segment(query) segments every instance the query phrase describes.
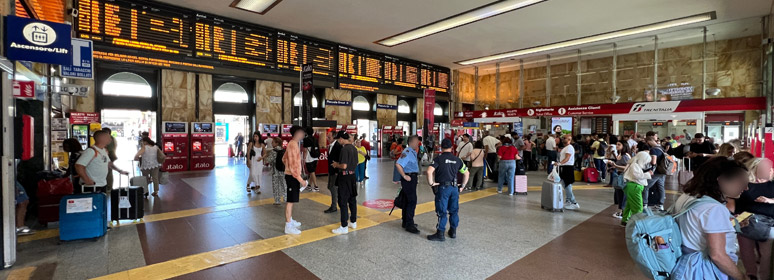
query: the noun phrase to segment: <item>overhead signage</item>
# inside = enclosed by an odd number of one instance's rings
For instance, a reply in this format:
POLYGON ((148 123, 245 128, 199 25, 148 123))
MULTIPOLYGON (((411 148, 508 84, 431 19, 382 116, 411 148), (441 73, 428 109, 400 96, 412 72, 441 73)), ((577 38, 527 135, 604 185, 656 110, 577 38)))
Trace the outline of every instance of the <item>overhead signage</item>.
POLYGON ((62 84, 60 87, 60 91, 56 93, 58 94, 62 94, 81 97, 87 97, 90 90, 90 88, 91 87, 74 84, 62 84))
POLYGON ((425 89, 423 94, 424 106, 423 111, 424 109, 423 133, 422 137, 429 141, 434 139, 427 138, 429 133, 429 128, 432 128, 434 125, 434 119, 435 97, 435 90, 431 89, 425 89))
POLYGON ((62 77, 82 79, 93 79, 93 41, 73 38, 71 43, 72 47, 72 57, 71 64, 67 65, 61 65, 60 69, 60 73, 62 77))
POLYGON ((397 110, 397 105, 381 104, 377 104, 377 109, 395 110, 397 110))
POLYGON ((351 102, 350 101, 334 100, 326 100, 325 104, 326 104, 327 107, 329 105, 334 106, 351 106, 351 102))
POLYGON ((300 73, 301 77, 302 93, 302 115, 301 125, 304 127, 312 127, 312 104, 311 104, 314 92, 313 79, 313 64, 309 63, 309 64, 302 64, 302 70, 300 73))
POLYGON ((73 124, 82 124, 99 123, 100 121, 100 114, 95 112, 71 112, 70 115, 70 123, 73 124))
POLYGON ((19 60, 62 65, 70 64, 71 56, 71 27, 70 25, 13 16, 7 16, 5 33, 6 35, 5 49, 7 58, 11 60, 19 60))
POLYGON ((18 98, 35 98, 35 86, 33 81, 13 81, 13 88, 12 93, 13 97, 18 98))
POLYGON ((462 117, 467 119, 488 118, 531 117, 544 116, 575 116, 598 115, 627 114, 658 114, 684 112, 727 111, 756 110, 764 110, 766 107, 765 97, 755 97, 751 98, 741 97, 739 98, 707 99, 703 100, 699 99, 661 102, 647 102, 569 106, 545 107, 514 109, 484 110, 482 111, 468 111, 462 112, 462 117))

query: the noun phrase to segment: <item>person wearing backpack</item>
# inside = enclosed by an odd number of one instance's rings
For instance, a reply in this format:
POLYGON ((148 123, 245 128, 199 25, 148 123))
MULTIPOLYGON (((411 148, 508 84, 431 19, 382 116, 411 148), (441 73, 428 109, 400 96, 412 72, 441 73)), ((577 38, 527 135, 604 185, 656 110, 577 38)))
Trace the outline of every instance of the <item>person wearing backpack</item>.
POLYGON ((734 218, 724 204, 730 198, 738 198, 748 185, 748 172, 744 165, 736 161, 725 158, 712 158, 706 162, 694 171, 695 176, 683 188, 684 193, 676 201, 670 213, 685 213, 675 218, 682 238, 681 254, 671 273, 671 279, 748 279, 737 266, 737 260, 736 231, 732 223, 734 218))
POLYGON ((606 162, 605 164, 606 157, 606 153, 608 146, 604 139, 605 135, 603 134, 597 134, 596 139, 591 146, 591 150, 593 151, 593 156, 594 164, 598 172, 599 172, 601 181, 604 181, 606 176, 606 162))
POLYGON ((621 140, 616 143, 616 149, 617 153, 614 159, 611 159, 608 163, 610 170, 611 183, 614 190, 614 201, 618 206, 618 210, 612 216, 622 220, 623 210, 626 204, 626 197, 623 190, 626 182, 623 177, 623 172, 631 159, 630 146, 623 140, 621 140))
POLYGON ((629 219, 632 215, 639 213, 643 211, 643 190, 645 185, 647 185, 647 181, 651 178, 652 170, 649 170, 648 165, 651 159, 649 153, 643 151, 636 154, 624 171, 624 179, 626 183, 623 189, 626 197, 626 204, 623 210, 621 225, 626 226, 629 219))
MULTIPOLYGON (((285 174, 284 175, 285 167, 282 159, 285 151, 281 144, 273 145, 273 149, 269 150, 264 161, 266 165, 271 167, 272 171, 272 185, 273 189, 274 205, 281 205, 281 200, 285 198, 286 189, 285 174)), ((282 143, 282 139, 278 137, 274 137, 272 141, 274 143, 282 143)))
POLYGON ((107 175, 111 170, 115 170, 124 175, 128 175, 128 172, 118 169, 109 158, 106 147, 111 140, 111 136, 106 132, 101 130, 96 132, 92 135, 96 143, 84 151, 76 162, 75 169, 80 178, 82 184, 92 188, 94 192, 108 192, 107 188, 107 175))
POLYGON ((728 201, 727 206, 737 214, 741 214, 745 212, 752 213, 749 227, 744 227, 737 237, 738 239, 740 256, 746 272, 751 279, 770 279, 771 271, 772 244, 774 244, 774 230, 771 226, 774 219, 774 181, 772 181, 772 161, 765 158, 751 158, 739 160, 749 169, 748 189, 744 191, 738 199, 728 201))
POLYGON ((665 181, 667 174, 665 173, 668 168, 666 165, 666 154, 662 147, 655 142, 655 140, 648 139, 646 142, 649 147, 648 151, 651 156, 651 160, 650 165, 653 171, 653 175, 648 181, 643 193, 643 201, 644 205, 652 207, 655 211, 662 211, 665 199, 665 181), (659 195, 657 202, 652 205, 648 203, 651 189, 654 188, 655 194, 659 195))
POLYGON ((321 153, 319 147, 318 141, 313 135, 313 131, 310 127, 307 131, 307 137, 304 139, 303 144, 306 154, 304 158, 305 160, 305 166, 308 176, 310 184, 305 190, 308 191, 318 192, 320 191, 317 185, 317 181, 316 172, 318 161, 321 153))

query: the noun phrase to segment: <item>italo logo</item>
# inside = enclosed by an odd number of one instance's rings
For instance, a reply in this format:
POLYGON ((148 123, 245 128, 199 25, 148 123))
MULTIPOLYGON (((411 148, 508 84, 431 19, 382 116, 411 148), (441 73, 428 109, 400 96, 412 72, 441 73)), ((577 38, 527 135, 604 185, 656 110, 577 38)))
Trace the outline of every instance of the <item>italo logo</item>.
POLYGON ((208 163, 195 163, 197 164, 193 167, 196 168, 209 168, 210 166, 210 164, 208 163))
POLYGON ((57 37, 56 33, 53 28, 46 24, 37 22, 27 24, 23 29, 22 33, 26 40, 36 45, 41 46, 47 46, 55 42, 57 37))
POLYGON ((645 106, 645 104, 641 103, 635 103, 632 108, 631 111, 632 112, 641 112, 645 106))
POLYGON ((181 164, 171 164, 167 166, 167 169, 172 170, 177 170, 182 169, 185 167, 181 164))
POLYGON ((303 69, 303 71, 313 71, 313 69, 312 65, 305 65, 303 69))

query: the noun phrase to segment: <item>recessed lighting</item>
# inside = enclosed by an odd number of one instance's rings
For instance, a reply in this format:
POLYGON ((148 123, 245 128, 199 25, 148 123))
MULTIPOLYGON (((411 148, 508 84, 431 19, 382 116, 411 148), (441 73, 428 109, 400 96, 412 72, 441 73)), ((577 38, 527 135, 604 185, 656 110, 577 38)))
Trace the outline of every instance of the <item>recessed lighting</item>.
POLYGON ((707 21, 715 19, 716 15, 714 11, 706 13, 665 21, 606 33, 585 37, 570 40, 531 48, 507 52, 473 59, 460 61, 455 63, 462 65, 468 65, 504 59, 536 53, 548 51, 612 39, 655 31, 680 26, 707 21))
POLYGON ((491 17, 519 9, 524 7, 542 2, 548 0, 504 0, 498 1, 446 18, 414 29, 386 38, 374 42, 384 46, 390 47, 431 35, 491 17))
POLYGON ((230 7, 240 9, 251 12, 256 13, 263 15, 281 2, 283 0, 236 0, 231 3, 230 7))

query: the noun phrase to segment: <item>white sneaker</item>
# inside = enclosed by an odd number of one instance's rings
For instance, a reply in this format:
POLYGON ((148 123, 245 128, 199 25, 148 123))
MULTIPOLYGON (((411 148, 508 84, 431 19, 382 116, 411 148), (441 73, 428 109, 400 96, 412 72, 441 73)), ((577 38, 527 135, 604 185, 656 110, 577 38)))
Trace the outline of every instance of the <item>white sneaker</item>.
POLYGON ((348 228, 356 229, 357 227, 357 223, 355 222, 350 222, 348 226, 350 227, 348 228))
POLYGON ((293 219, 292 218, 290 224, 295 228, 299 228, 301 225, 301 223, 293 219))
POLYGON ((498 194, 502 194, 502 191, 500 190, 497 191, 498 194))
POLYGON ((612 216, 617 219, 622 219, 622 213, 617 212, 612 215, 612 216))
POLYGON ((579 209, 579 204, 577 203, 567 203, 564 208, 568 210, 575 210, 579 209))
POLYGON ((286 223, 285 230, 285 234, 300 235, 301 233, 301 232, 298 228, 294 227, 290 224, 286 223))
POLYGON ((332 229, 332 233, 337 234, 347 234, 348 232, 348 228, 346 227, 340 227, 333 230, 332 229))

